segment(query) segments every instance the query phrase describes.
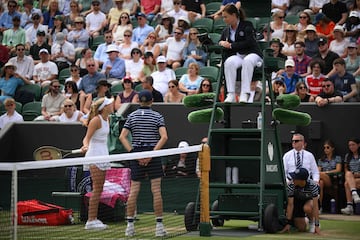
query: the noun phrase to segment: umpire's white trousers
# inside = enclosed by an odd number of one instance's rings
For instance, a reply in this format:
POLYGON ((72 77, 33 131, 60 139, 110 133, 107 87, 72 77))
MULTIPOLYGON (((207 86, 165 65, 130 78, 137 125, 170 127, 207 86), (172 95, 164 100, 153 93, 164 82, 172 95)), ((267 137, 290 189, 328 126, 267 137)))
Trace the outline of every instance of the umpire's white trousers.
POLYGON ((229 57, 225 60, 224 65, 224 71, 227 89, 227 93, 235 93, 235 86, 237 75, 237 69, 242 66, 241 75, 241 93, 250 93, 250 87, 253 75, 254 69, 257 65, 263 62, 262 58, 258 55, 254 53, 246 55, 237 54, 229 57))

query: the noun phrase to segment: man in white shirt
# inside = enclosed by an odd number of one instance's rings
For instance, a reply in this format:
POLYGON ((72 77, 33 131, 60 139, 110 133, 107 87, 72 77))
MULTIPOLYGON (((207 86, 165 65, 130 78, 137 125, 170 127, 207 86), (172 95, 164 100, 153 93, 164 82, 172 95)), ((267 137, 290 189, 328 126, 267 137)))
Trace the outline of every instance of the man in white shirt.
POLYGON ((100 4, 99 0, 93 0, 92 2, 92 6, 93 10, 91 13, 86 16, 86 29, 89 33, 90 36, 93 37, 99 36, 101 31, 106 25, 106 15, 102 12, 100 10, 100 4))
POLYGON ((168 90, 168 84, 170 80, 176 80, 176 78, 175 74, 173 70, 166 67, 166 63, 167 61, 165 57, 160 55, 157 59, 158 71, 153 72, 151 75, 152 76, 154 80, 153 85, 154 88, 160 92, 163 96, 164 97, 168 90))
POLYGON ((304 149, 305 144, 303 135, 298 133, 293 135, 292 140, 292 145, 293 149, 284 154, 283 159, 284 170, 286 179, 289 184, 292 180, 290 173, 293 173, 296 169, 300 168, 304 168, 308 170, 310 178, 314 181, 318 183, 320 177, 319 172, 316 161, 312 153, 304 149))
POLYGON ((25 53, 25 45, 23 44, 17 44, 15 48, 16 48, 16 56, 9 59, 9 62, 16 66, 16 73, 24 77, 28 80, 30 81, 32 78, 33 73, 34 69, 34 63, 33 59, 29 56, 26 56, 25 53))
POLYGON ((38 30, 39 31, 42 31, 46 33, 48 32, 48 28, 47 26, 40 23, 41 21, 41 17, 39 14, 35 13, 32 17, 32 25, 26 29, 25 33, 26 37, 26 48, 29 49, 30 49, 31 46, 36 43, 38 30))
POLYGON ((164 56, 166 56, 167 60, 167 65, 171 66, 174 71, 178 67, 182 66, 182 60, 183 62, 182 56, 182 52, 185 46, 185 41, 182 40, 182 35, 183 37, 184 32, 183 28, 179 27, 177 27, 174 32, 174 37, 169 37, 166 41, 164 48, 164 56))
POLYGON ((52 80, 56 79, 58 74, 58 70, 57 65, 53 62, 49 61, 49 54, 48 50, 44 48, 39 51, 40 59, 41 62, 35 65, 34 69, 33 78, 33 82, 40 84, 42 86, 49 85, 52 80))
POLYGON ((69 42, 65 40, 65 36, 62 32, 58 32, 56 35, 56 43, 52 45, 51 50, 51 60, 55 62, 57 65, 59 72, 63 69, 67 68, 74 62, 75 58, 75 50, 74 45, 69 42))
POLYGON ((176 25, 175 27, 177 27, 177 25, 178 19, 182 16, 186 18, 187 18, 188 14, 188 12, 182 8, 181 7, 181 0, 174 0, 174 5, 173 9, 168 12, 168 14, 169 16, 174 18, 174 22, 176 25))
POLYGON ((12 98, 7 98, 4 102, 6 113, 0 116, 0 130, 4 128, 8 123, 15 122, 22 122, 24 121, 22 115, 21 115, 15 110, 16 108, 16 103, 14 99, 12 98))

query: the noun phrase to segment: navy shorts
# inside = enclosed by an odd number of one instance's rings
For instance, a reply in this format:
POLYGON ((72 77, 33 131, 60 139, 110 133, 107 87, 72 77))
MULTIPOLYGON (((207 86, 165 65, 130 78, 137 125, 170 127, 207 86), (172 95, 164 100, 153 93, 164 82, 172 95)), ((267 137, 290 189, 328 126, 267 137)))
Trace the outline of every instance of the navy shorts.
MULTIPOLYGON (((140 166, 137 160, 131 160, 130 162, 131 176, 131 180, 135 181, 139 181, 148 177, 149 179, 153 179, 161 177, 165 176, 164 175, 161 159, 160 157, 156 157, 151 159, 151 160, 147 166, 140 166)), ((132 150, 132 152, 140 152, 153 150, 154 147, 137 147, 132 150)))

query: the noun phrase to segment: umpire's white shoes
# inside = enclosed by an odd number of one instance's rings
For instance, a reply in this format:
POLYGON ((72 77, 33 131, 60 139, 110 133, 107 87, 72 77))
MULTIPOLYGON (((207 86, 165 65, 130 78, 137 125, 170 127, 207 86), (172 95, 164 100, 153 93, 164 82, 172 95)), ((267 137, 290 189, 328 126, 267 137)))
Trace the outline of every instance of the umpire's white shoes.
POLYGON ((156 227, 155 236, 157 237, 161 237, 166 236, 167 233, 164 227, 163 223, 159 222, 157 224, 156 222, 156 227))
POLYGON ((133 223, 131 224, 128 223, 127 226, 125 233, 125 236, 128 237, 133 237, 135 234, 135 228, 133 223))
POLYGON ((240 93, 240 97, 239 102, 242 103, 251 103, 253 102, 253 98, 250 98, 250 93, 240 93))
POLYGON ((225 103, 229 103, 236 102, 236 100, 235 93, 227 93, 227 96, 225 100, 224 101, 225 103))
POLYGON ((95 220, 89 221, 87 221, 85 226, 85 230, 103 230, 107 228, 108 227, 107 225, 102 223, 100 220, 96 219, 95 220))

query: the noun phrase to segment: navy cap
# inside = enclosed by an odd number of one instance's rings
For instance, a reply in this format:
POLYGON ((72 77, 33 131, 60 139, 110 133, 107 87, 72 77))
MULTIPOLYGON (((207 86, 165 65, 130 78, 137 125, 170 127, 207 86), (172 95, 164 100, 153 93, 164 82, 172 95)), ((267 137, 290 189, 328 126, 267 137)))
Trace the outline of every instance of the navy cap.
POLYGON ((309 177, 309 171, 308 173, 307 169, 303 168, 299 168, 294 171, 295 172, 290 173, 290 177, 291 176, 293 180, 307 180, 309 177))
POLYGON ((146 15, 144 13, 140 12, 139 11, 136 15, 136 18, 141 17, 146 18, 146 15))
POLYGON ((326 16, 326 15, 322 13, 318 13, 315 15, 315 19, 313 23, 315 25, 317 25, 319 21, 325 18, 326 16))
POLYGON ((140 102, 149 102, 153 100, 153 97, 151 92, 147 90, 143 90, 139 92, 138 97, 140 102))

